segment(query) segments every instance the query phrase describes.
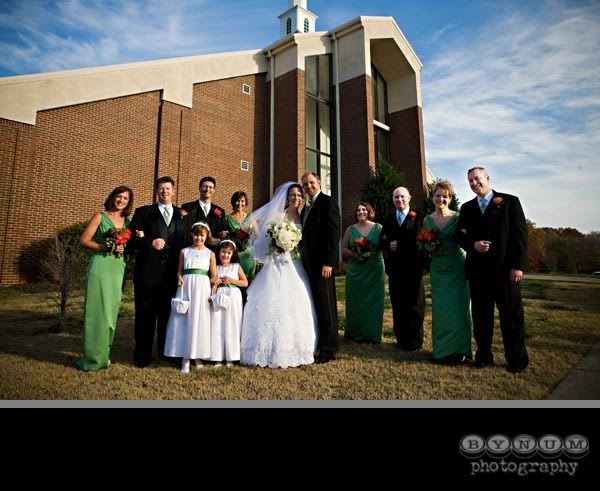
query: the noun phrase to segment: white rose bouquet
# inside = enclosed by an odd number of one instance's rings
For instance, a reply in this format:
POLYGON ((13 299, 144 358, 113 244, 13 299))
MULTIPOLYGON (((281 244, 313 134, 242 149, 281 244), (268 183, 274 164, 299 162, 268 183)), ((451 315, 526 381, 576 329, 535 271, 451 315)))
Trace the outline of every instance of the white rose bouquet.
POLYGON ((298 254, 297 248, 302 238, 302 233, 298 227, 293 222, 288 220, 285 220, 281 222, 272 222, 269 226, 268 233, 271 239, 270 249, 272 253, 282 254, 295 251, 297 256, 298 254))

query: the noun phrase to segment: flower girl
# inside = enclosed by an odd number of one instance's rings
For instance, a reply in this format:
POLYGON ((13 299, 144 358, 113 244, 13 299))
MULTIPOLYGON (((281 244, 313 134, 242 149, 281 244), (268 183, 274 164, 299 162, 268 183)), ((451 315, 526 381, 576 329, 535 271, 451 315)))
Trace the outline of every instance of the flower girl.
POLYGON ((203 360, 210 359, 211 355, 210 345, 211 341, 210 307, 209 300, 211 293, 211 278, 213 285, 217 279, 216 259, 214 253, 204 245, 210 241, 211 235, 209 226, 203 222, 197 222, 192 227, 191 233, 193 241, 193 245, 182 250, 180 254, 178 277, 178 286, 177 297, 185 301, 189 301, 189 306, 186 313, 179 313, 172 309, 167 328, 165 348, 165 356, 183 358, 181 372, 185 374, 189 373, 190 367, 190 360, 194 359, 197 368, 203 368, 203 360))
POLYGON ((221 362, 225 361, 228 367, 240 360, 240 345, 243 307, 240 287, 248 287, 247 277, 240 265, 235 243, 230 240, 225 240, 220 243, 217 253, 217 271, 218 279, 213 289, 211 321, 211 361, 217 362, 215 366, 221 366, 221 362))

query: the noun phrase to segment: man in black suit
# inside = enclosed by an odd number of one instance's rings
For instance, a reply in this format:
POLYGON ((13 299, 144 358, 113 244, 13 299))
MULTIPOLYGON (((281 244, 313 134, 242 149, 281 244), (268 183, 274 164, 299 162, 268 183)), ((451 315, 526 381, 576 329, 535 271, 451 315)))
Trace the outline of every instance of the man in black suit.
MULTIPOLYGON (((214 250, 218 244, 220 239, 227 239, 227 228, 225 210, 211 202, 216 189, 216 180, 212 177, 204 177, 200 180, 199 187, 199 192, 200 196, 198 200, 191 202, 182 205, 182 214, 185 219, 186 226, 190 231, 193 224, 199 222, 204 222, 208 224, 211 230, 212 239, 207 245, 210 249, 214 250)), ((191 236, 185 238, 185 242, 186 246, 192 244, 191 236)))
POLYGON ((462 205, 457 230, 457 241, 467 253, 466 264, 466 276, 470 283, 474 334, 477 345, 475 365, 480 368, 493 365, 492 345, 494 321, 494 304, 498 307, 507 368, 511 373, 519 373, 527 368, 529 360, 525 342, 524 314, 521 296, 520 283, 527 265, 528 230, 523 210, 517 197, 495 191, 490 188, 490 178, 485 168, 476 167, 468 171, 468 178, 471 189, 478 197, 462 205))
POLYGON ((131 225, 134 236, 132 242, 137 251, 134 276, 135 314, 135 339, 134 362, 137 367, 143 368, 149 365, 152 359, 152 351, 155 331, 157 331, 157 349, 159 358, 164 359, 164 349, 168 319, 170 314, 170 303, 176 292, 178 260, 183 240, 184 226, 179 209, 172 204, 175 183, 171 177, 162 177, 157 180, 156 187, 158 203, 136 209, 131 225))
POLYGON ((322 193, 320 179, 315 173, 307 173, 302 178, 302 185, 308 197, 308 205, 302 212, 303 230, 302 250, 304 266, 309 276, 318 323, 319 331, 317 363, 327 363, 335 359, 335 355, 338 348, 338 326, 337 305, 334 270, 339 265, 339 248, 341 228, 341 219, 338 205, 331 197, 322 193))
POLYGON ((418 250, 416 242, 416 235, 422 225, 422 215, 415 210, 410 209, 411 195, 407 188, 399 187, 393 193, 393 200, 396 210, 385 218, 382 231, 382 246, 384 254, 386 272, 389 279, 389 291, 393 314, 393 327, 398 347, 403 350, 413 352, 421 349, 423 342, 423 330, 425 299, 423 280, 424 268, 424 263, 422 255, 418 250))

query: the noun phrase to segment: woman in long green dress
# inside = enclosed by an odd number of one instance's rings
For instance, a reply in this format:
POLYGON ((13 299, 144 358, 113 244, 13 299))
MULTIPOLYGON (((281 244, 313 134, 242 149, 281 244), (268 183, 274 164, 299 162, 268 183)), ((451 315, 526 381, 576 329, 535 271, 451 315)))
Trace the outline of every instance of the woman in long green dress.
POLYGON ((458 221, 459 214, 449 209, 453 193, 452 184, 447 181, 439 181, 434 188, 433 199, 436 209, 433 213, 425 218, 424 223, 425 228, 436 232, 441 247, 432 256, 430 273, 432 293, 432 332, 433 358, 437 361, 448 363, 462 363, 472 358, 471 343, 471 335, 472 325, 468 282, 465 277, 465 254, 454 238, 458 221))
POLYGON ((88 268, 86 285, 84 323, 84 356, 76 363, 82 371, 96 371, 110 367, 110 352, 115 333, 118 314, 121 301, 125 269, 124 250, 127 237, 130 233, 128 217, 133 206, 133 194, 131 189, 125 186, 120 186, 112 191, 104 204, 105 212, 95 214, 90 221, 81 235, 80 242, 84 247, 93 251, 88 268))
POLYGON ((382 339, 385 279, 384 263, 380 245, 382 226, 373 222, 374 212, 370 204, 362 202, 357 205, 355 212, 356 223, 347 229, 342 240, 344 258, 348 259, 349 263, 346 270, 346 316, 345 337, 351 341, 380 344, 382 339))
POLYGON ((232 195, 231 202, 234 211, 226 216, 226 220, 228 231, 228 238, 234 241, 236 244, 241 266, 250 284, 254 277, 256 268, 256 263, 251 255, 246 249, 247 243, 252 225, 248 215, 245 211, 248 202, 246 193, 242 191, 237 191, 232 195))

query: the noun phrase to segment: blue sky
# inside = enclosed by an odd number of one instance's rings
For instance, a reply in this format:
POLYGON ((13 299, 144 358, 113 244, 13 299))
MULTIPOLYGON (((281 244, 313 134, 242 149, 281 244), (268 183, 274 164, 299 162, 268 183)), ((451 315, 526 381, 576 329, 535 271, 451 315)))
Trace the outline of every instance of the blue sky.
MULTIPOLYGON (((464 173, 471 165, 482 164, 489 168, 495 189, 521 196, 527 216, 539 226, 576 227, 583 231, 600 230, 600 3, 596 0, 393 0, 308 0, 308 8, 318 15, 317 30, 327 30, 360 15, 392 15, 423 62, 422 85, 427 164, 436 176, 452 179, 462 203, 472 197, 464 173)), ((287 9, 287 0, 88 0, 0 0, 0 76, 7 76, 264 47, 279 37, 278 15, 287 9)))

